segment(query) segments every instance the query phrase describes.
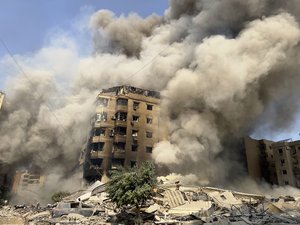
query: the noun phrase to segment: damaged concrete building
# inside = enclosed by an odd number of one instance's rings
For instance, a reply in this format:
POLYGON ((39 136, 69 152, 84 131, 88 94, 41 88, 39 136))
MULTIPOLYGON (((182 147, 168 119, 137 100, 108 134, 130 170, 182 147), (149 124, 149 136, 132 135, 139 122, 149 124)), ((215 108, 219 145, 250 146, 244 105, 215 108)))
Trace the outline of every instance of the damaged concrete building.
POLYGON ((151 154, 155 143, 159 142, 164 135, 160 135, 160 123, 159 119, 160 111, 160 92, 147 90, 130 86, 118 86, 102 90, 96 100, 96 112, 91 121, 92 127, 86 150, 84 168, 84 178, 89 181, 92 181, 108 175, 108 171, 118 166, 132 167, 144 161, 151 160, 151 154))
POLYGON ((245 149, 247 160, 248 174, 253 178, 257 180, 262 179, 272 184, 284 185, 288 185, 300 188, 300 140, 295 141, 285 140, 277 142, 266 140, 264 139, 260 140, 256 140, 248 137, 244 139, 245 149))
MULTIPOLYGON (((0 198, 3 197, 3 192, 4 192, 10 189, 11 184, 12 180, 12 176, 13 176, 11 169, 9 168, 7 164, 5 164, 0 158, 0 189, 1 187, 0 194, 0 198)), ((0 117, 3 112, 3 108, 5 100, 5 96, 4 92, 0 91, 0 117)))
POLYGON ((31 192, 35 190, 38 190, 44 185, 45 181, 45 176, 41 176, 41 175, 37 173, 33 173, 27 170, 17 170, 14 177, 12 189, 12 193, 22 195, 27 192, 29 191, 31 192))
POLYGON ((0 111, 2 108, 2 104, 3 106, 5 94, 1 91, 0 92, 0 111))

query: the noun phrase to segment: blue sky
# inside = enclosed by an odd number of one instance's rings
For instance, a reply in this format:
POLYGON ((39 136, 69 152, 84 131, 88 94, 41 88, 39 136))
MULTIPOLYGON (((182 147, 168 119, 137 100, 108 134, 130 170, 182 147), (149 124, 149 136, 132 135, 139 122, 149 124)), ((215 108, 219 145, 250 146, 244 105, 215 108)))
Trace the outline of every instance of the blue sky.
MULTIPOLYGON (((13 54, 27 55, 38 51, 45 43, 51 34, 51 31, 59 29, 64 30, 68 32, 72 32, 72 25, 84 11, 96 11, 102 9, 108 9, 112 11, 117 15, 123 14, 127 14, 134 11, 143 17, 145 17, 154 13, 162 15, 168 7, 168 0, 151 1, 143 0, 50 0, 46 1, 36 0, 28 0, 24 1, 20 0, 4 0, 0 2, 0 37, 6 44, 13 54)), ((0 74, 0 89, 4 89, 4 81, 6 78, 6 74, 0 74)), ((0 59, 7 54, 5 48, 0 44, 0 59)))

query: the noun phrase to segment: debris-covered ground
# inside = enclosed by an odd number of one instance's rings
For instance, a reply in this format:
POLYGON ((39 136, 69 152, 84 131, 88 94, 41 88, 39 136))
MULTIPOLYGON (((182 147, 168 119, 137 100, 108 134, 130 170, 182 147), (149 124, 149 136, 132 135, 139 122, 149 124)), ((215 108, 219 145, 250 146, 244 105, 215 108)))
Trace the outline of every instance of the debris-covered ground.
MULTIPOLYGON (((209 187, 187 186, 181 185, 177 184, 161 184, 155 191, 155 196, 144 204, 141 210, 141 215, 144 224, 198 224, 225 225, 230 224, 235 225, 258 224, 300 224, 300 198, 292 196, 284 196, 274 199, 267 198, 264 196, 237 192, 209 187)), ((132 207, 124 209, 118 209, 110 200, 105 192, 105 184, 98 181, 85 190, 74 193, 55 204, 42 207, 39 204, 30 206, 25 205, 3 206, 0 211, 0 224, 10 225, 11 224, 47 224, 51 225, 66 224, 134 224, 136 216, 136 209, 132 207)))

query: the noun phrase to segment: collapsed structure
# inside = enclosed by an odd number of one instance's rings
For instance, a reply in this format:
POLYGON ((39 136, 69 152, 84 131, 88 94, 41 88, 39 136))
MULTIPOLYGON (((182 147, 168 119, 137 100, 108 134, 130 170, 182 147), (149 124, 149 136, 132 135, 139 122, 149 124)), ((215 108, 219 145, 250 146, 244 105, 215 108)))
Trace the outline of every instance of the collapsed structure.
MULTIPOLYGON (((300 220, 300 201, 299 197, 293 196, 283 196, 272 198, 261 195, 252 194, 233 191, 210 187, 202 187, 198 186, 182 185, 178 182, 174 183, 162 182, 154 190, 153 196, 145 202, 142 206, 140 215, 144 224, 195 224, 218 225, 276 224, 299 224, 300 220)), ((134 219, 137 215, 137 210, 135 206, 129 205, 123 208, 118 208, 108 197, 105 191, 107 185, 98 181, 86 189, 75 192, 53 205, 49 204, 45 207, 37 205, 33 206, 17 205, 13 207, 5 206, 0 210, 0 224, 46 224, 50 225, 61 224, 134 224, 134 219)))
POLYGON ((147 90, 130 86, 123 85, 105 89, 97 96, 96 103, 96 113, 91 120, 92 128, 89 137, 86 152, 84 168, 84 178, 89 181, 100 179, 104 174, 104 177, 108 175, 109 170, 118 166, 132 167, 146 160, 151 160, 151 155, 154 145, 160 141, 164 136, 159 128, 160 124, 159 118, 160 112, 160 96, 159 92, 147 90))
POLYGON ((300 188, 300 140, 295 141, 285 140, 277 142, 266 140, 264 139, 260 140, 256 140, 248 137, 244 139, 246 155, 247 159, 247 164, 249 175, 253 178, 257 180, 263 179, 273 184, 284 185, 288 185, 300 188))

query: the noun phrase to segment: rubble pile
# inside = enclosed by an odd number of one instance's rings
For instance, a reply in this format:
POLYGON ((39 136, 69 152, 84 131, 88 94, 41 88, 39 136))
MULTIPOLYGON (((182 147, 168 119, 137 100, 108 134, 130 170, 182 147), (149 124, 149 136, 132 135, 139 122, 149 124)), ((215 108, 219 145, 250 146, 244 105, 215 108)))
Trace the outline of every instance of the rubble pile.
MULTIPOLYGON (((232 191, 209 187, 189 186, 177 184, 161 184, 154 190, 155 195, 142 206, 140 215, 144 224, 192 224, 215 225, 236 225, 259 224, 300 224, 300 197, 284 196, 277 198, 268 198, 262 195, 251 194, 232 191)), ((33 206, 18 205, 14 206, 3 206, 0 212, 0 224, 47 224, 51 225, 66 224, 134 224, 137 213, 137 208, 128 206, 122 209, 117 208, 115 204, 109 199, 105 191, 105 184, 98 181, 90 187, 72 194, 56 204, 45 207, 33 206)))

